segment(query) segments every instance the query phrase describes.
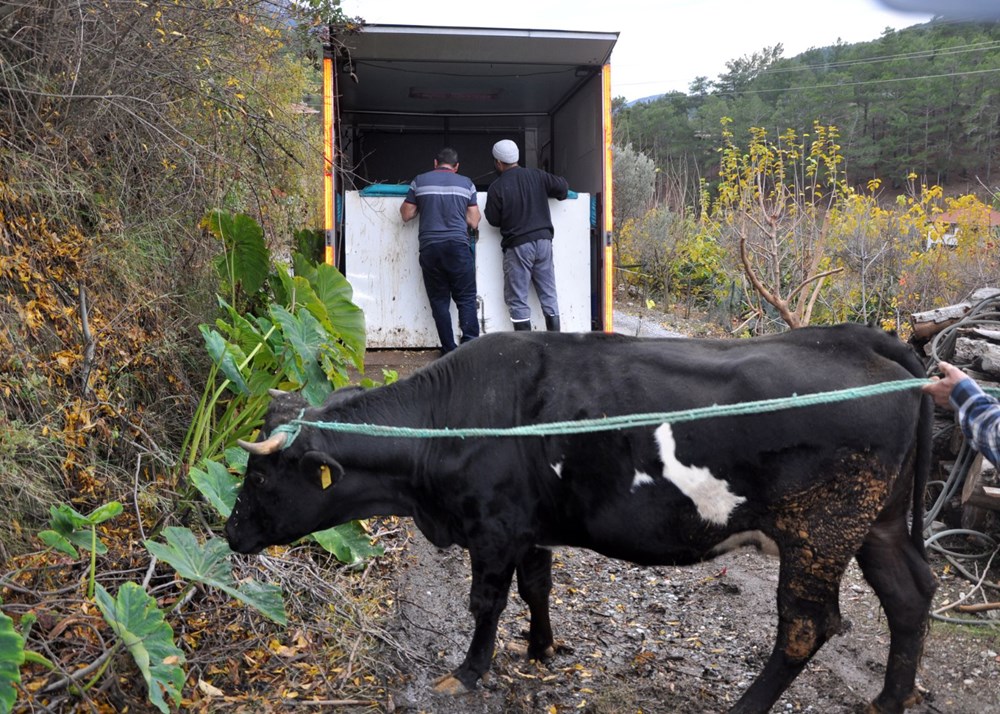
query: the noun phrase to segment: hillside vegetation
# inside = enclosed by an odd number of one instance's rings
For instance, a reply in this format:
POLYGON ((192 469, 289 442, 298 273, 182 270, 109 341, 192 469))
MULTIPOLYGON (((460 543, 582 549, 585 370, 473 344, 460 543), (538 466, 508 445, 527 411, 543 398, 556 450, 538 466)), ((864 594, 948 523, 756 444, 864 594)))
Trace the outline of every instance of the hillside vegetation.
POLYGON ((615 130, 620 143, 630 144, 650 157, 673 182, 685 177, 689 203, 697 197, 698 179, 715 180, 723 117, 732 118, 730 129, 741 140, 751 127, 762 127, 777 135, 791 128, 800 134, 810 132, 814 122, 838 127, 846 170, 853 184, 862 187, 873 178, 900 193, 905 190, 913 174, 921 184, 952 186, 964 191, 990 186, 1000 168, 1000 90, 996 84, 1000 68, 1000 25, 935 21, 897 31, 890 30, 875 41, 815 48, 794 57, 785 57, 781 44, 728 62, 726 72, 716 78, 694 77, 688 94, 674 93, 626 105, 619 99, 615 130))
POLYGON ((779 326, 842 321, 876 322, 905 332, 907 313, 930 305, 956 302, 973 289, 999 282, 995 209, 1000 97, 993 86, 1000 69, 1000 29, 995 25, 931 23, 900 31, 889 31, 877 41, 820 48, 786 59, 780 45, 727 63, 728 71, 714 80, 697 78, 688 94, 677 93, 627 105, 619 100, 615 114, 615 244, 620 280, 650 299, 709 309, 721 323, 734 330, 767 331, 779 326))
MULTIPOLYGON (((312 261, 322 169, 319 122, 302 104, 316 92, 321 30, 331 18, 350 30, 334 0, 83 0, 72 2, 0 4, 0 502, 0 711, 246 711, 257 705, 262 691, 279 704, 318 691, 338 702, 374 708, 386 702, 386 679, 375 656, 392 557, 365 564, 369 538, 394 529, 392 521, 335 534, 258 559, 230 559, 218 534, 242 467, 234 439, 251 435, 273 386, 301 390, 314 402, 355 375, 363 352, 363 325, 343 276, 312 261)), ((900 48, 847 45, 815 51, 816 57, 734 60, 732 77, 701 83, 700 91, 618 110, 616 245, 625 281, 651 299, 683 302, 716 312, 728 331, 767 331, 795 323, 859 319, 897 324, 907 304, 929 304, 998 276, 995 237, 980 221, 993 193, 946 199, 942 177, 979 176, 989 186, 1000 101, 985 70, 932 70, 943 77, 890 83, 893 72, 933 74, 918 63, 999 62, 989 27, 932 25, 882 38, 900 48), (933 216, 951 204, 972 209, 955 250, 923 250, 933 216), (807 108, 786 89, 809 83, 816 103, 807 108), (880 187, 898 184, 900 203, 886 202, 880 187), (849 79, 855 72, 878 72, 883 81, 849 79)))

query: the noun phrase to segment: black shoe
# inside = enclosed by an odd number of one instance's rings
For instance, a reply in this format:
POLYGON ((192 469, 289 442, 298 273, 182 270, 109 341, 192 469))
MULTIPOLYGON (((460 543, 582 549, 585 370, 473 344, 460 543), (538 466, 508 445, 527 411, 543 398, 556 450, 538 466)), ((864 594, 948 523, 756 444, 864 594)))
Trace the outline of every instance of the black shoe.
POLYGON ((545 317, 546 329, 549 331, 560 332, 560 317, 557 315, 546 315, 545 317))
POLYGON ((513 321, 513 327, 515 331, 531 331, 532 329, 530 320, 523 320, 521 321, 513 321))

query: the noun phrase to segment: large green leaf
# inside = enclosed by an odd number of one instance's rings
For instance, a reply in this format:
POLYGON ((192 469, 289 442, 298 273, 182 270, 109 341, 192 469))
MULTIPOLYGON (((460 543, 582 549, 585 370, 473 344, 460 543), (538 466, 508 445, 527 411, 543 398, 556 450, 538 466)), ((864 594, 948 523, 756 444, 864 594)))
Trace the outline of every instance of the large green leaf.
POLYGON ((11 618, 0 611, 0 714, 7 714, 12 711, 17 697, 17 691, 15 687, 20 681, 20 667, 25 662, 24 641, 22 637, 15 629, 11 618))
POLYGON ((249 581, 237 586, 228 559, 232 552, 224 540, 215 538, 207 540, 204 544, 199 545, 193 533, 188 528, 166 527, 163 532, 167 545, 148 540, 144 543, 151 554, 172 566, 181 577, 216 587, 256 609, 270 619, 282 625, 287 624, 287 617, 285 612, 280 587, 249 581))
POLYGON ((384 551, 381 547, 373 546, 368 535, 358 522, 351 522, 312 534, 313 538, 325 549, 345 564, 355 564, 371 557, 382 555, 384 551))
POLYGON ((276 302, 289 309, 293 308, 293 302, 295 298, 295 289, 294 278, 292 274, 284 264, 275 264, 274 271, 269 283, 276 302))
POLYGON ((324 359, 324 353, 328 350, 330 342, 329 336, 320 324, 308 311, 301 313, 301 322, 304 332, 312 337, 312 341, 317 345, 317 352, 314 358, 303 365, 306 381, 301 390, 304 397, 314 406, 319 406, 333 389, 330 376, 325 369, 324 364, 329 359, 324 359))
POLYGON ((272 315, 281 328, 286 341, 286 348, 290 348, 291 354, 285 364, 286 373, 299 382, 303 396, 313 405, 320 405, 332 389, 327 375, 320 365, 320 355, 329 338, 316 319, 307 310, 300 311, 300 315, 294 315, 280 306, 271 305, 272 315))
POLYGON ((211 357, 238 393, 245 395, 250 394, 249 389, 239 368, 239 364, 244 356, 239 354, 237 347, 230 343, 220 334, 206 325, 200 325, 199 328, 205 341, 207 349, 211 357))
POLYGON ((275 364, 275 359, 272 351, 258 325, 246 318, 220 298, 219 302, 227 312, 231 322, 227 323, 221 319, 216 319, 216 327, 226 335, 228 341, 239 345, 241 352, 246 355, 253 354, 252 364, 255 369, 267 369, 275 364))
POLYGON ((317 229, 302 229, 293 232, 296 252, 304 256, 313 262, 322 262, 325 251, 325 238, 324 231, 317 229))
POLYGON ((365 347, 365 320, 363 311, 353 302, 353 290, 349 282, 335 267, 322 263, 314 267, 303 258, 297 255, 294 262, 296 274, 305 277, 312 285, 316 295, 326 308, 326 313, 332 327, 332 332, 348 346, 362 361, 365 347))
POLYGON ((298 318, 287 310, 280 306, 272 304, 269 308, 275 324, 280 327, 272 337, 275 353, 281 355, 281 369, 285 375, 295 385, 295 391, 306 382, 306 376, 303 369, 301 353, 291 342, 286 333, 287 329, 292 335, 301 333, 303 329, 298 318))
POLYGON ((112 501, 96 508, 88 515, 81 514, 66 503, 50 507, 50 529, 41 531, 38 535, 47 546, 52 547, 73 557, 79 557, 70 544, 88 550, 94 547, 96 553, 103 554, 107 552, 107 548, 99 538, 95 542, 91 531, 97 525, 120 514, 123 508, 120 502, 112 501))
POLYGON ((202 223, 207 229, 222 240, 225 246, 227 263, 234 279, 241 283, 246 294, 253 295, 260 289, 268 275, 270 256, 264 240, 262 229, 254 219, 244 214, 235 215, 216 210, 207 214, 202 223))
POLYGON ((62 504, 50 507, 50 523, 53 528, 62 531, 68 531, 86 528, 97 525, 118 515, 122 512, 123 508, 120 502, 112 501, 94 509, 89 515, 82 515, 68 504, 62 504))
POLYGON ((229 518, 241 483, 240 479, 232 475, 225 466, 215 461, 203 462, 206 470, 195 468, 190 469, 190 477, 192 482, 199 491, 224 518, 229 518))
POLYGON ((79 559, 79 553, 67 537, 60 533, 54 530, 43 530, 38 533, 38 536, 46 546, 69 556, 74 559, 79 559))
POLYGON ((121 503, 116 501, 112 501, 97 507, 86 516, 87 524, 95 526, 103 522, 119 515, 123 512, 123 507, 121 503))
POLYGON ((234 446, 226 449, 224 453, 225 462, 233 469, 242 474, 245 473, 246 466, 249 458, 249 453, 244 449, 238 446, 234 446))
POLYGON ((185 675, 182 665, 185 661, 183 652, 174 644, 173 631, 156 604, 155 599, 148 595, 138 583, 125 582, 119 590, 117 598, 113 598, 99 583, 96 587, 95 599, 105 619, 127 648, 143 676, 148 688, 148 698, 163 714, 168 714, 169 708, 163 697, 165 691, 176 705, 180 705, 185 675))

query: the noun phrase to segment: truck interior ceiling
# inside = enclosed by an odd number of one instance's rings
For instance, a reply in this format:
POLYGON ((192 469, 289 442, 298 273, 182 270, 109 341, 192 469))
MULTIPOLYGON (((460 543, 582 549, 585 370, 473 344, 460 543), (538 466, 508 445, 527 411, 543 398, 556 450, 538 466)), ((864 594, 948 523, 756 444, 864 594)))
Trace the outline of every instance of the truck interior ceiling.
POLYGON ((335 126, 341 187, 359 189, 372 184, 402 184, 430 168, 439 148, 450 146, 458 150, 461 173, 472 178, 479 191, 485 191, 495 177, 490 147, 499 139, 514 139, 521 149, 521 165, 542 168, 566 177, 574 191, 598 195, 602 188, 602 69, 608 61, 618 33, 367 25, 360 32, 339 37, 330 45, 335 57, 335 126))

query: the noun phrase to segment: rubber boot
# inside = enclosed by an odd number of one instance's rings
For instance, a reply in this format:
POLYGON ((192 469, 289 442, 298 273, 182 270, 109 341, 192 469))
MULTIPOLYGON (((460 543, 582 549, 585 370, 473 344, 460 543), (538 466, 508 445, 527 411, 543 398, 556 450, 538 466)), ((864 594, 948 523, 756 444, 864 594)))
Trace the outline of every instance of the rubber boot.
POLYGON ((513 327, 515 331, 531 331, 532 328, 530 320, 522 320, 520 321, 512 321, 513 327))
POLYGON ((549 331, 560 332, 560 317, 557 315, 546 315, 545 317, 546 329, 549 331))

